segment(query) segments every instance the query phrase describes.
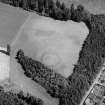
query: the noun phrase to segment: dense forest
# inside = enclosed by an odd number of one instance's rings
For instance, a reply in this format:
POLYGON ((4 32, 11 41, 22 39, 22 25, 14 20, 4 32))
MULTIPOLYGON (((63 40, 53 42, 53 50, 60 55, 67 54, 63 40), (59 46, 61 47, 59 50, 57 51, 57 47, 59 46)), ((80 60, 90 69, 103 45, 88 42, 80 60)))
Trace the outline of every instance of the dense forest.
POLYGON ((24 95, 23 91, 21 91, 18 93, 14 93, 10 91, 6 91, 8 92, 4 91, 3 87, 0 87, 0 105, 43 105, 43 101, 41 99, 34 97, 27 93, 27 95, 24 95))

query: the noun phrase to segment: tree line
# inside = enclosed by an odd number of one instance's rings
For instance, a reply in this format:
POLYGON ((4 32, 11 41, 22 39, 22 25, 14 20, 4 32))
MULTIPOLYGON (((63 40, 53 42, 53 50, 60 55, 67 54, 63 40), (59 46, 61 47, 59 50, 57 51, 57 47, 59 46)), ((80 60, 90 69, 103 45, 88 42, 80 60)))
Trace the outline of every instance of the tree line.
POLYGON ((23 92, 24 91, 20 91, 19 93, 14 93, 11 91, 5 91, 1 85, 0 88, 0 105, 43 105, 44 104, 42 100, 39 98, 35 98, 37 97, 31 96, 28 92, 25 96, 23 92))
MULTIPOLYGON (((62 3, 58 0, 55 1, 55 2, 52 0, 0 0, 1 2, 9 4, 16 7, 19 7, 25 10, 35 12, 39 14, 40 15, 50 17, 56 20, 66 21, 69 20, 76 20, 76 16, 74 15, 78 14, 78 19, 80 18, 78 12, 81 12, 84 8, 82 5, 78 5, 76 10, 73 3, 72 5, 71 3, 70 7, 67 7, 64 2, 62 3)), ((82 14, 84 14, 84 18, 88 16, 85 12, 86 12, 86 11, 82 14)))
POLYGON ((22 8, 29 11, 35 11, 41 15, 52 17, 52 18, 60 20, 65 20, 70 19, 71 15, 71 8, 67 8, 64 3, 60 3, 58 0, 55 2, 52 0, 0 0, 3 2, 9 4, 13 6, 22 8))

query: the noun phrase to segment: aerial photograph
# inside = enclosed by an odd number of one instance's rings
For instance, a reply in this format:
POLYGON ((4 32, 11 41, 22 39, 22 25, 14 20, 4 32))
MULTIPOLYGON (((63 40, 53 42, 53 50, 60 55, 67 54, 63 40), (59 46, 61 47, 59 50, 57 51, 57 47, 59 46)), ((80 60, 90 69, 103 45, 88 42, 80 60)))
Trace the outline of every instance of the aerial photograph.
POLYGON ((0 0, 0 105, 105 105, 105 0, 0 0))

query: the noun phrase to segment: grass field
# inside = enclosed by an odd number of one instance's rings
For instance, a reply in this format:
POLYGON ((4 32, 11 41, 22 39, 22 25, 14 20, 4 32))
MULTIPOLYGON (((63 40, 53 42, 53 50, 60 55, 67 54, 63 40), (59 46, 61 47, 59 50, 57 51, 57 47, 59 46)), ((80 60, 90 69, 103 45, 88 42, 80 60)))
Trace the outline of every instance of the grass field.
POLYGON ((0 3, 0 46, 2 46, 6 47, 6 45, 11 43, 16 36, 16 35, 20 28, 23 23, 24 23, 25 19, 27 19, 28 14, 29 16, 28 12, 22 10, 18 8, 15 8, 11 6, 4 4, 0 3))
MULTIPOLYGON (((72 21, 64 22, 56 21, 52 19, 41 17, 40 16, 37 20, 35 15, 32 16, 30 16, 29 20, 24 25, 18 34, 16 38, 11 45, 12 47, 12 55, 16 55, 16 53, 17 49, 22 48, 25 52, 27 55, 44 63, 43 60, 43 55, 50 53, 51 54, 52 52, 57 54, 60 58, 61 59, 58 65, 54 66, 53 67, 53 68, 57 70, 54 70, 66 77, 68 77, 72 72, 74 65, 77 61, 80 49, 81 49, 83 41, 84 41, 89 32, 89 31, 85 25, 86 24, 73 22, 72 21)), ((48 62, 51 62, 52 59, 48 59, 51 60, 48 62)), ((51 68, 52 66, 52 65, 50 66, 51 68)))

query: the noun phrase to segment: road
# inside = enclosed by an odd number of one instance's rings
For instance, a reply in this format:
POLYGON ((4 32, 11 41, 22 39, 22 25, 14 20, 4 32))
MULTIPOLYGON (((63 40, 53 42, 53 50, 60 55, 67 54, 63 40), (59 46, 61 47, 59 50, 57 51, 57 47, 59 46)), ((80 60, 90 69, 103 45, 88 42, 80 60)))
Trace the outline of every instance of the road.
POLYGON ((80 105, 84 105, 83 104, 86 98, 89 94, 92 89, 93 89, 94 85, 98 83, 98 84, 103 85, 99 83, 98 80, 101 74, 102 70, 104 70, 105 68, 105 64, 104 62, 103 66, 100 71, 95 80, 86 94, 83 98, 80 104, 80 105))

